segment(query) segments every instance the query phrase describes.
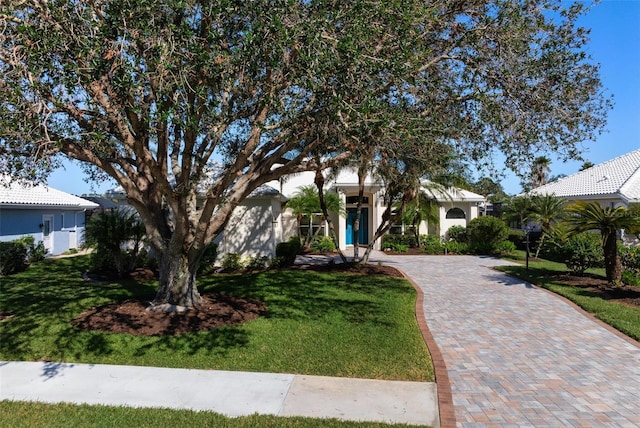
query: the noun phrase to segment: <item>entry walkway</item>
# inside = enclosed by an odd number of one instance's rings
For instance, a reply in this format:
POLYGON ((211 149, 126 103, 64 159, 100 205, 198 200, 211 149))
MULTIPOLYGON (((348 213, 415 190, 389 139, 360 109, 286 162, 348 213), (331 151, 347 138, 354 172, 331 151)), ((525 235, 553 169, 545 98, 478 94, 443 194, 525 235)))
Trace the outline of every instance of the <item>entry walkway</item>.
POLYGON ((398 268, 407 274, 424 293, 423 307, 427 325, 443 357, 450 382, 457 425, 465 427, 499 426, 526 427, 640 427, 640 349, 637 343, 622 338, 559 297, 490 268, 507 262, 491 258, 467 256, 390 256, 377 253, 373 259, 398 268))

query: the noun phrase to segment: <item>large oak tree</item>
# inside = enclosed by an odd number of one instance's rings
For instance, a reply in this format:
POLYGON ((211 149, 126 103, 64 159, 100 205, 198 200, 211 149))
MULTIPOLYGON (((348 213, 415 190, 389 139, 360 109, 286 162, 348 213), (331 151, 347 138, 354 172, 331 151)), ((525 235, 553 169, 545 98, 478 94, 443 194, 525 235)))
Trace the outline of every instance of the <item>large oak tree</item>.
POLYGON ((372 144, 375 160, 414 158, 397 164, 439 165, 441 154, 453 151, 478 162, 497 150, 505 153, 508 166, 517 168, 539 150, 551 150, 568 157, 577 157, 576 143, 590 138, 603 126, 608 101, 602 94, 597 68, 584 52, 587 32, 574 24, 583 6, 556 1, 320 1, 270 0, 240 1, 166 0, 4 0, 0 6, 0 168, 12 175, 41 180, 66 156, 84 163, 97 179, 106 174, 117 181, 141 216, 149 238, 160 258, 160 283, 154 304, 197 305, 200 300, 195 281, 197 263, 207 245, 222 231, 235 207, 257 187, 284 174, 317 169, 317 158, 328 166, 350 156, 357 146, 372 144), (212 177, 209 170, 212 158, 222 162, 222 168, 212 177), (211 176, 202 190, 203 177, 211 176))

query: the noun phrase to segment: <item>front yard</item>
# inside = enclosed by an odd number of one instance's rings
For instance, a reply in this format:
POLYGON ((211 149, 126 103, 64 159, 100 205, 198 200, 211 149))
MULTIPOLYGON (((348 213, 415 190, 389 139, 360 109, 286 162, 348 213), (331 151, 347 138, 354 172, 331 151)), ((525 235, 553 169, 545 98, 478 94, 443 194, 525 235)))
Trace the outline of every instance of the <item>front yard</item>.
POLYGON ((1 324, 0 360, 52 361, 271 372, 416 381, 433 381, 434 377, 429 354, 418 330, 415 314, 416 292, 408 282, 402 279, 379 276, 287 270, 252 274, 212 275, 198 279, 201 293, 214 292, 258 300, 267 306, 267 314, 238 325, 221 327, 201 332, 174 335, 148 336, 80 330, 72 325, 72 321, 89 308, 135 297, 153 297, 154 282, 123 281, 119 282, 101 282, 83 281, 82 274, 88 267, 87 255, 72 258, 49 260, 33 265, 23 273, 2 278, 2 292, 0 296, 0 312, 5 317, 1 324))

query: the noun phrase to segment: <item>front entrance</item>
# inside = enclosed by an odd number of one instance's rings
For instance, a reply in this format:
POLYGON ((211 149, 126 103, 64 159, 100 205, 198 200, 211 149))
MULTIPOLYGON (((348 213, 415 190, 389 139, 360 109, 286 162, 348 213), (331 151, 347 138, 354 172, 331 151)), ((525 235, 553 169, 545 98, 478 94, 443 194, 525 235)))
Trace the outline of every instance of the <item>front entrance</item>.
MULTIPOLYGON (((363 207, 361 210, 359 230, 357 239, 359 244, 368 245, 368 217, 368 208, 363 207)), ((346 237, 345 241, 346 245, 354 245, 354 225, 356 218, 357 212, 357 208, 348 208, 347 210, 346 233, 346 237)))
POLYGON ((54 219, 53 215, 43 215, 42 231, 43 235, 43 244, 45 248, 48 252, 52 252, 53 248, 52 236, 53 230, 53 225, 54 219))

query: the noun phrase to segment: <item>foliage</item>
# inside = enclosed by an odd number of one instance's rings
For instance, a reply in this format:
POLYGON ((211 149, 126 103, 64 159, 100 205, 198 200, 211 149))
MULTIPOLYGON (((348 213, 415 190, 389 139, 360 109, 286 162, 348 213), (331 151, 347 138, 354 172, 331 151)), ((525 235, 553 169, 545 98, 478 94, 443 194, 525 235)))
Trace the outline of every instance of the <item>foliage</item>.
POLYGON ((510 230, 503 220, 490 216, 482 216, 474 219, 469 222, 467 228, 467 235, 470 250, 474 253, 479 254, 495 254, 500 252, 500 248, 503 242, 507 240, 510 230))
POLYGON ((261 271, 266 269, 271 266, 271 257, 265 256, 255 255, 257 256, 252 256, 248 258, 244 264, 246 269, 250 271, 261 271))
POLYGON ((559 198, 554 195, 535 195, 532 199, 532 210, 531 219, 541 223, 542 234, 537 247, 535 257, 538 257, 540 251, 544 243, 545 238, 549 235, 554 224, 561 220, 564 214, 564 208, 567 201, 563 198, 559 198))
POLYGON ((556 244, 554 259, 559 259, 565 264, 572 274, 579 275, 583 275, 586 270, 593 267, 600 266, 603 262, 603 256, 600 236, 595 234, 585 232, 579 234, 573 235, 564 241, 556 244))
POLYGON ((391 249, 395 251, 399 251, 398 246, 409 248, 416 248, 418 245, 414 234, 386 234, 382 236, 381 246, 383 250, 387 249, 391 249))
POLYGON ((416 292, 408 281, 390 277, 320 273, 309 271, 285 270, 238 274, 203 275, 198 281, 203 292, 224 294, 259 300, 268 307, 269 315, 242 324, 199 333, 154 337, 80 330, 71 325, 71 321, 84 311, 94 307, 134 298, 146 301, 155 292, 156 282, 142 283, 131 280, 98 283, 83 280, 80 274, 89 267, 89 256, 79 256, 71 258, 52 259, 33 265, 25 272, 2 278, 0 310, 15 315, 1 323, 0 361, 38 361, 46 358, 58 362, 189 368, 299 374, 399 380, 433 381, 433 370, 415 318, 416 292))
POLYGON ((86 225, 86 239, 85 244, 96 249, 92 258, 94 268, 99 270, 115 268, 121 278, 136 267, 140 248, 145 232, 143 223, 135 212, 122 209, 117 210, 105 211, 93 216, 86 225))
POLYGON ((631 272, 635 275, 640 275, 640 247, 627 247, 621 246, 619 252, 620 250, 620 256, 622 267, 626 270, 631 272))
POLYGON ((204 252, 200 260, 198 270, 198 274, 210 272, 213 268, 218 255, 217 250, 218 252, 218 245, 215 243, 210 243, 207 248, 204 252))
POLYGON ((468 254, 470 251, 469 246, 466 242, 451 241, 447 242, 446 242, 445 246, 447 253, 454 254, 468 254))
POLYGON ((9 275, 24 271, 29 265, 27 261, 27 247, 22 242, 12 241, 8 242, 0 241, 0 275, 9 275))
POLYGON ((454 241, 460 243, 467 243, 467 231, 465 227, 458 225, 454 225, 447 230, 445 234, 445 240, 448 242, 454 241))
POLYGON ((159 258, 160 282, 154 302, 192 306, 200 300, 195 282, 197 259, 222 231, 236 206, 261 185, 289 174, 333 166, 370 144, 380 168, 398 171, 388 184, 390 204, 399 195, 409 200, 402 174, 415 178, 419 170, 436 173, 443 168, 447 153, 468 158, 482 166, 498 151, 504 152, 507 167, 519 171, 535 152, 547 149, 565 158, 578 158, 577 144, 595 138, 604 125, 610 104, 602 90, 597 67, 584 51, 588 33, 576 24, 586 5, 579 2, 566 7, 563 1, 503 2, 395 2, 360 0, 349 2, 277 2, 262 0, 229 3, 173 0, 86 2, 6 0, 0 4, 0 164, 6 173, 41 181, 65 156, 82 162, 96 180, 109 177, 116 181, 144 221, 149 241, 159 258), (407 167, 407 158, 428 169, 407 167), (206 193, 204 203, 199 207, 195 200, 206 193))
POLYGON ((519 230, 510 229, 507 239, 514 244, 516 248, 522 250, 526 249, 526 242, 525 244, 526 235, 525 231, 519 230))
POLYGON ((495 254, 502 255, 508 255, 514 253, 517 249, 515 244, 509 240, 505 240, 498 243, 495 248, 495 254))
POLYGON ((622 278, 623 283, 630 285, 635 285, 640 286, 640 247, 624 247, 623 245, 620 249, 620 256, 622 267, 623 267, 622 278))
POLYGON ((315 252, 325 253, 326 252, 332 252, 336 250, 336 246, 331 238, 327 236, 322 236, 314 238, 311 244, 311 250, 315 252))
POLYGON ((581 201, 578 201, 567 208, 568 217, 566 219, 566 223, 571 233, 576 234, 582 232, 593 230, 599 230, 602 237, 602 245, 604 256, 604 263, 608 282, 616 284, 620 283, 622 274, 622 267, 617 247, 617 232, 621 229, 628 229, 633 230, 640 227, 640 216, 634 214, 633 210, 628 210, 622 207, 613 208, 609 207, 603 208, 596 202, 589 203, 581 201))
POLYGON ((44 242, 40 241, 35 245, 35 238, 31 235, 27 235, 14 240, 14 242, 19 242, 27 248, 27 259, 28 263, 35 263, 44 260, 48 251, 44 246, 44 242))
POLYGON ((428 254, 437 255, 444 254, 445 245, 441 241, 440 237, 436 235, 421 235, 420 238, 422 250, 423 253, 428 254))
POLYGON ((285 242, 278 243, 276 246, 276 257, 278 260, 280 266, 290 266, 294 264, 297 255, 302 253, 302 245, 301 241, 299 237, 292 237, 289 241, 285 242))
POLYGON ((503 208, 503 216, 504 220, 510 223, 516 223, 518 227, 525 227, 533 211, 533 203, 531 198, 527 196, 518 196, 512 198, 506 202, 503 208))
POLYGON ((226 271, 236 271, 241 270, 246 266, 241 255, 236 253, 227 253, 223 258, 221 262, 222 268, 226 271))
MULTIPOLYGON (((287 207, 292 210, 297 219, 298 225, 298 235, 302 240, 305 247, 311 244, 313 237, 313 233, 312 229, 314 216, 320 216, 324 222, 324 218, 321 214, 322 211, 317 187, 313 185, 301 186, 296 194, 287 201, 287 207), (301 222, 305 216, 309 222, 307 236, 302 237, 300 232, 301 222)), ((333 192, 324 192, 324 198, 326 205, 328 211, 344 215, 345 210, 343 201, 337 193, 333 192)))
MULTIPOLYGON (((403 224, 410 225, 418 243, 418 247, 423 245, 419 235, 420 226, 424 221, 431 225, 438 225, 440 220, 439 213, 439 202, 431 195, 424 191, 421 184, 420 188, 417 192, 415 198, 406 204, 400 218, 403 224)), ((438 190, 442 187, 430 182, 430 186, 435 186, 438 190)))

